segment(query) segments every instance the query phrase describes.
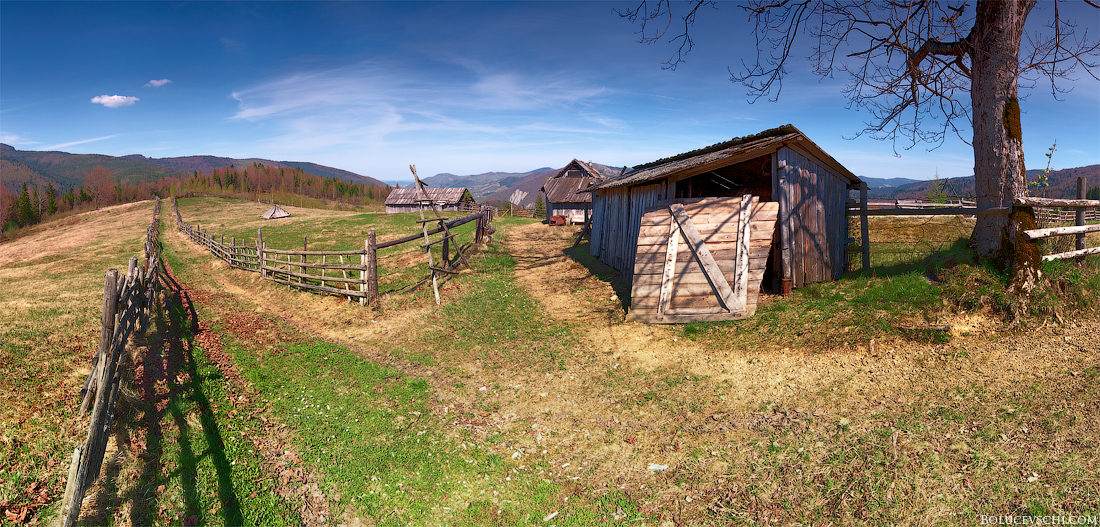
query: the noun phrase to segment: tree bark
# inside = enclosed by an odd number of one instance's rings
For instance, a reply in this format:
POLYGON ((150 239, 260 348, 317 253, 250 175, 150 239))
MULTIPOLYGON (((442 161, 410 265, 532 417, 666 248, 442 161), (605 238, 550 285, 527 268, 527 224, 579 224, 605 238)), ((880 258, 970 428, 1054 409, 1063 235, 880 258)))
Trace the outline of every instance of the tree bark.
MULTIPOLYGON (((1025 169, 1020 120, 1020 108, 1017 96, 1018 58, 1024 23, 1036 0, 979 0, 976 6, 976 17, 970 50, 972 69, 973 144, 975 155, 975 175, 978 208, 1011 207, 1015 198, 1026 195, 1025 169)), ((1012 223, 1007 215, 978 215, 973 238, 979 258, 991 262, 1004 269, 1013 264, 1016 233, 1011 231, 1012 223)))

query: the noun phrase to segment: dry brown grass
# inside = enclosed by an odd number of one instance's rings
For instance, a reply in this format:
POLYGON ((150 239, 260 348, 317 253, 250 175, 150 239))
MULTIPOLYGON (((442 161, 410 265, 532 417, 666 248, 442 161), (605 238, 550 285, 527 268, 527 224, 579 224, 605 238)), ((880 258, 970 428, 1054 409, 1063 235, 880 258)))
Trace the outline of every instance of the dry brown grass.
POLYGON ((76 396, 89 371, 88 362, 98 345, 103 281, 108 268, 126 269, 129 256, 140 256, 146 228, 152 220, 153 202, 143 202, 102 209, 38 226, 18 238, 0 245, 0 380, 0 457, 4 472, 0 478, 0 501, 12 508, 36 503, 41 493, 31 487, 45 491, 46 503, 55 500, 63 490, 63 471, 76 444, 83 441, 87 428, 74 417, 79 401, 76 396))

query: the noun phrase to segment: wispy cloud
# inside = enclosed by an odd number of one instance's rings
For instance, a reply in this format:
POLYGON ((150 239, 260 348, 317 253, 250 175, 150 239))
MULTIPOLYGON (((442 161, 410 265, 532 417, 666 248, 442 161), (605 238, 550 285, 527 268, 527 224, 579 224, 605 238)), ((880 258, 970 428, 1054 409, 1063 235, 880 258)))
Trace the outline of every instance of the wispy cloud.
POLYGON ((94 138, 58 144, 45 147, 42 150, 56 150, 73 146, 119 137, 122 134, 115 134, 111 135, 94 138))
POLYGON ((151 87, 155 88, 164 86, 172 82, 171 80, 164 78, 166 79, 155 80, 151 80, 143 86, 145 87, 151 87))
POLYGON ((601 87, 561 80, 552 76, 536 78, 514 73, 471 75, 463 81, 440 82, 429 72, 406 72, 390 64, 360 63, 345 67, 323 71, 299 73, 234 92, 230 95, 239 102, 239 109, 233 118, 252 121, 279 120, 286 122, 317 119, 331 121, 336 128, 342 123, 383 122, 410 130, 441 129, 494 132, 503 132, 504 123, 515 122, 516 126, 552 122, 549 126, 570 129, 580 125, 561 126, 562 116, 579 121, 608 123, 590 115, 582 116, 580 110, 593 102, 606 91, 601 87))
POLYGON ((244 46, 239 42, 230 38, 222 37, 221 42, 227 51, 238 54, 245 54, 244 46))
POLYGON ((140 99, 132 96, 108 95, 102 95, 91 98, 91 102, 97 104, 101 104, 107 107, 111 108, 134 105, 140 99))
POLYGON ((41 144, 37 142, 27 140, 15 134, 0 132, 0 143, 11 145, 24 145, 31 146, 41 144))

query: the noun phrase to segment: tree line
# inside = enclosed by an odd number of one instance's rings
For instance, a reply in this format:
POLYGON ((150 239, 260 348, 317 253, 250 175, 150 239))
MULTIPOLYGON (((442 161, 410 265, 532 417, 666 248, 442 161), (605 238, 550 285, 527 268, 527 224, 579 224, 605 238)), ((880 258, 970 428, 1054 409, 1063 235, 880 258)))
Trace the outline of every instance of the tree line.
POLYGON ((166 177, 153 181, 127 183, 116 179, 109 169, 103 166, 95 166, 85 174, 80 184, 63 190, 56 188, 51 181, 44 185, 23 183, 18 194, 0 186, 0 222, 5 234, 19 228, 37 224, 59 215, 96 209, 110 205, 140 201, 160 196, 188 193, 212 193, 259 201, 288 201, 293 197, 295 204, 304 204, 307 197, 311 206, 331 206, 335 204, 353 206, 377 203, 385 200, 393 187, 349 182, 333 177, 322 177, 298 168, 268 167, 261 163, 254 163, 250 166, 238 168, 232 165, 203 173, 196 170, 188 177, 166 177))

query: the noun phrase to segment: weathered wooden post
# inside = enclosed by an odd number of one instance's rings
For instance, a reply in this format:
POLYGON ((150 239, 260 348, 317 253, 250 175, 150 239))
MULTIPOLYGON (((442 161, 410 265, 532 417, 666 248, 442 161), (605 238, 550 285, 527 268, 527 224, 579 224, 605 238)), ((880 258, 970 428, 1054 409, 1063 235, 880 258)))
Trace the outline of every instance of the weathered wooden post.
MULTIPOLYGON (((1086 209, 1081 207, 1075 208, 1075 226, 1086 226, 1086 209)), ((1082 200, 1086 199, 1085 179, 1082 175, 1077 178, 1077 199, 1082 200)), ((1086 247, 1086 234, 1082 233, 1076 235, 1076 239, 1075 250, 1084 250, 1086 247)), ((1077 262, 1084 262, 1084 256, 1077 258, 1077 262)))
POLYGON ((871 271, 870 256, 870 246, 868 216, 868 186, 866 182, 861 182, 860 191, 860 200, 861 212, 860 219, 862 258, 862 272, 869 275, 871 271))
POLYGON ((377 274, 377 261, 376 236, 374 230, 370 230, 365 244, 365 250, 362 262, 365 268, 364 273, 364 282, 361 286, 361 292, 366 292, 366 297, 360 297, 360 304, 364 306, 371 302, 375 301, 378 295, 377 274))
POLYGON ((229 251, 230 259, 230 267, 235 267, 236 261, 236 249, 235 236, 231 237, 231 242, 229 251))
POLYGON ((449 255, 449 243, 450 237, 445 235, 443 239, 442 246, 442 262, 444 268, 448 268, 450 264, 449 255))
MULTIPOLYGON (((303 235, 303 253, 308 251, 308 237, 303 235)), ((300 263, 305 264, 307 258, 305 254, 300 255, 300 263)), ((305 266, 300 264, 299 269, 299 273, 304 275, 305 271, 305 266)), ((299 284, 304 282, 304 278, 299 275, 298 280, 299 284)))
POLYGON ((267 274, 265 269, 264 260, 264 250, 263 252, 264 245, 262 237, 262 228, 257 229, 257 247, 258 267, 260 271, 262 278, 267 279, 267 274))

